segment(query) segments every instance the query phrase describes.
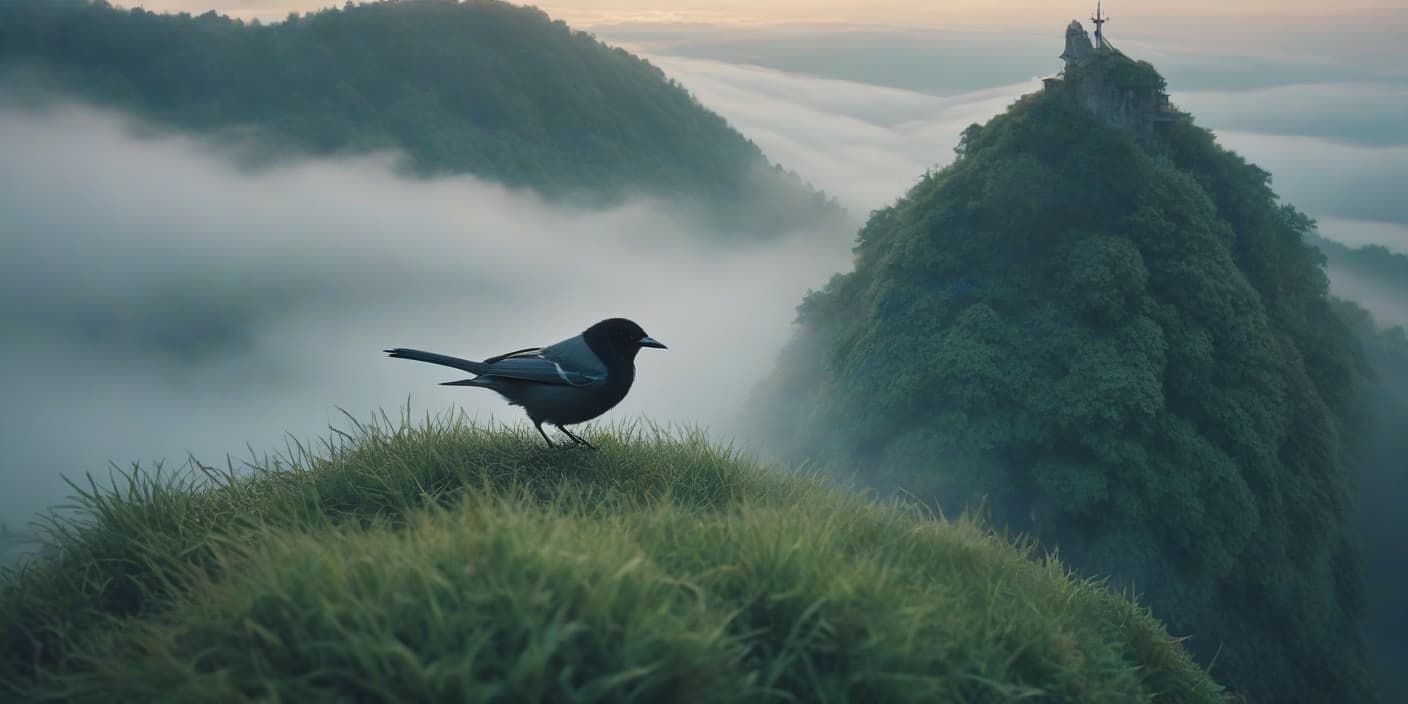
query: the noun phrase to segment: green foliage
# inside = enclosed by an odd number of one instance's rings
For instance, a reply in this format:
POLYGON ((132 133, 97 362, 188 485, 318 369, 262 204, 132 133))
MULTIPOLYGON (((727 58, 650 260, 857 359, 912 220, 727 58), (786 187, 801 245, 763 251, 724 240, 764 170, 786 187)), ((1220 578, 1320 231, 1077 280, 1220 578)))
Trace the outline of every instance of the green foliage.
POLYGON ((1117 59, 1111 60, 1109 66, 1110 75, 1118 85, 1129 87, 1149 87, 1157 89, 1165 89, 1166 81, 1153 65, 1146 61, 1129 59, 1120 54, 1117 59))
POLYGON ((956 163, 926 177, 892 207, 876 212, 860 233, 855 269, 808 296, 799 309, 803 342, 787 348, 776 375, 760 389, 751 413, 763 444, 786 458, 864 468, 863 481, 960 506, 986 501, 1001 525, 1029 533, 1079 568, 1138 588, 1175 630, 1193 635, 1195 651, 1216 664, 1213 674, 1254 701, 1365 701, 1368 696, 1359 628, 1363 589, 1345 528, 1349 489, 1343 440, 1361 409, 1364 370, 1353 340, 1330 307, 1319 253, 1303 241, 1311 221, 1275 201, 1267 174, 1217 146, 1209 133, 1184 120, 1167 125, 1150 152, 1057 93, 1026 96, 979 130, 965 130, 956 163))
POLYGON ((1218 702, 1218 688, 1144 610, 1094 582, 1075 579, 1054 559, 1042 560, 967 521, 936 520, 914 506, 881 505, 811 479, 774 473, 694 436, 627 430, 595 437, 601 453, 543 449, 530 429, 501 434, 441 418, 418 425, 371 424, 314 454, 263 464, 242 475, 209 472, 209 481, 134 471, 81 496, 82 516, 48 535, 51 555, 0 580, 0 688, 16 701, 324 701, 629 701, 1218 702))
POLYGON ((135 112, 159 123, 204 133, 252 134, 270 158, 293 152, 325 154, 395 148, 404 152, 416 174, 470 174, 591 205, 614 204, 634 194, 697 200, 700 213, 720 225, 767 233, 841 218, 839 206, 792 174, 768 163, 762 152, 650 63, 549 18, 539 9, 492 0, 381 2, 323 10, 271 25, 249 24, 210 12, 195 17, 117 9, 104 3, 16 0, 0 3, 0 66, 28 69, 85 98, 135 112))

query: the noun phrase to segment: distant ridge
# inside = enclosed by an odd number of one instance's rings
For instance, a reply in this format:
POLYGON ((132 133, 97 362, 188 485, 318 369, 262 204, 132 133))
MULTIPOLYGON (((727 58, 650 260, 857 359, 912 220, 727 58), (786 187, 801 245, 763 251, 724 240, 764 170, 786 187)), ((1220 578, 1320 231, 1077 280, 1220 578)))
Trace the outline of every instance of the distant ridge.
POLYGON ((322 155, 393 148, 404 152, 415 174, 472 174, 511 186, 530 188, 557 200, 593 206, 611 205, 639 195, 691 202, 710 223, 762 234, 840 221, 842 208, 791 173, 769 163, 762 151, 650 63, 549 18, 540 10, 493 0, 378 2, 291 16, 277 24, 246 23, 210 12, 197 16, 119 9, 102 2, 11 0, 0 4, 0 67, 33 83, 61 88, 99 104, 130 110, 154 122, 201 133, 253 132, 269 158, 295 153, 322 155))

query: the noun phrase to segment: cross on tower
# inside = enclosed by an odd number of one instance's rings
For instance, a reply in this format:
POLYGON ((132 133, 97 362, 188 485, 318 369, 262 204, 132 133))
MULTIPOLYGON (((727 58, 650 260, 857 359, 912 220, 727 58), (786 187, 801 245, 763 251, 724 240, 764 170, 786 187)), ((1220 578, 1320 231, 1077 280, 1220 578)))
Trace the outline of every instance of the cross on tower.
POLYGON ((1098 0, 1097 5, 1097 13, 1091 19, 1095 26, 1096 49, 1102 49, 1106 47, 1105 43, 1102 26, 1106 22, 1111 18, 1104 16, 1101 4, 1098 0))

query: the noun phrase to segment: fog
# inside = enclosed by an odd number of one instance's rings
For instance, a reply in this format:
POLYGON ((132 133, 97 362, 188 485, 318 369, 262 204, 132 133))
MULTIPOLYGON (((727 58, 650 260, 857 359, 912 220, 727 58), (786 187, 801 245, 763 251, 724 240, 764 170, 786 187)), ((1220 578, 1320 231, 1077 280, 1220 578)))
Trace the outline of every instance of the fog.
POLYGON ((760 67, 669 56, 647 56, 692 92, 710 109, 723 115, 774 160, 787 166, 858 214, 894 202, 927 171, 950 163, 960 130, 974 122, 984 122, 1006 109, 1015 97, 1039 88, 1038 81, 943 96, 840 80, 795 75, 760 67))
POLYGON ((0 518, 15 527, 68 492, 59 475, 104 474, 109 463, 183 463, 189 453, 209 464, 283 448, 290 436, 307 442, 348 424, 340 409, 362 419, 381 409, 394 416, 409 403, 413 415, 461 407, 484 422, 522 423, 522 413, 485 390, 436 386, 465 375, 432 365, 385 358, 384 347, 409 346, 475 358, 562 339, 607 316, 630 316, 671 349, 642 351, 634 391, 604 422, 638 419, 703 426, 725 441, 745 393, 772 366, 802 293, 848 265, 852 232, 790 232, 764 244, 717 246, 717 233, 698 231, 672 218, 670 204, 641 202, 607 212, 572 212, 468 177, 417 182, 397 176, 393 155, 289 163, 256 171, 239 170, 226 152, 190 139, 149 134, 121 116, 72 104, 41 111, 0 109, 0 228, 4 250, 0 260, 0 398, 4 399, 0 428, 0 518))
POLYGON ((1378 281, 1359 276, 1332 267, 1328 270, 1331 281, 1331 293, 1343 299, 1355 301, 1371 313, 1378 324, 1384 327, 1401 326, 1408 330, 1408 299, 1403 294, 1402 282, 1397 289, 1378 281))

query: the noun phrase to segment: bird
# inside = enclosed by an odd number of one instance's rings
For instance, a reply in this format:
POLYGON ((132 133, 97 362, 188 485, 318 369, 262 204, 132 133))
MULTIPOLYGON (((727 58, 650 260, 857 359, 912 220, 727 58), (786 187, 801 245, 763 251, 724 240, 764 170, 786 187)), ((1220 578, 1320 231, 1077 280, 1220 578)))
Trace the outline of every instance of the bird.
POLYGON ((547 346, 521 349, 476 361, 414 349, 398 348, 383 350, 392 358, 416 360, 459 369, 474 374, 472 378, 446 382, 440 385, 480 387, 494 390, 511 405, 522 407, 550 448, 556 447, 541 426, 545 423, 555 426, 576 444, 595 450, 591 444, 565 427, 587 421, 604 414, 624 399, 634 382, 636 354, 643 348, 667 349, 665 345, 647 335, 640 325, 628 319, 618 317, 601 320, 577 335, 547 346))

